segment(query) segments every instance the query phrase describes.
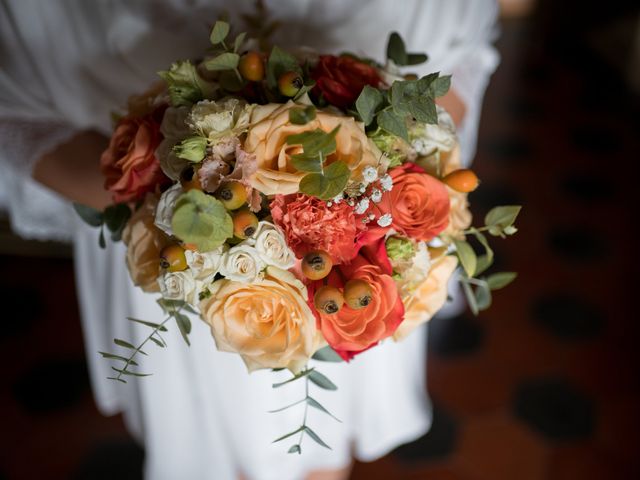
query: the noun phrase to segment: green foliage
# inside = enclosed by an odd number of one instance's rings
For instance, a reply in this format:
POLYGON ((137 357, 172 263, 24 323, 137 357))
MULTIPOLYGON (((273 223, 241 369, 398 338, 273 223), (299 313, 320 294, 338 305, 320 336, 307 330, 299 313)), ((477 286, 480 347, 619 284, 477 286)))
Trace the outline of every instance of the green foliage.
POLYGON ((323 172, 323 159, 336 151, 336 144, 335 137, 339 129, 339 125, 335 129, 327 133, 320 129, 302 132, 298 134, 290 135, 286 138, 286 143, 290 145, 300 145, 304 152, 292 156, 292 164, 297 170, 307 172, 323 172))
POLYGON ((233 235, 233 222, 222 203, 213 197, 195 189, 182 194, 176 201, 172 221, 172 227, 175 235, 184 242, 195 244, 200 251, 209 251, 221 245, 233 235))
POLYGON ((316 118, 316 108, 312 105, 304 107, 299 107, 293 108, 289 110, 289 121, 293 124, 300 125, 304 125, 308 123, 316 118))
POLYGON ((521 206, 498 206, 489 211, 485 217, 485 225, 491 235, 504 237, 507 235, 512 235, 517 232, 517 228, 513 225, 522 208, 521 206))
POLYGON ((504 288, 515 280, 517 276, 517 272, 501 272, 490 275, 486 280, 490 289, 493 290, 498 290, 504 288))
POLYGON ((428 60, 428 56, 423 53, 407 53, 404 42, 401 37, 397 32, 393 32, 389 37, 387 45, 387 58, 391 59, 395 64, 401 66, 421 64, 428 60))
POLYGON ((456 253, 464 270, 469 277, 473 277, 475 273, 477 265, 477 257, 473 249, 470 244, 466 241, 462 240, 454 240, 454 244, 456 248, 456 253))
POLYGON ((305 380, 305 396, 301 399, 291 404, 276 410, 272 410, 271 413, 279 412, 293 407, 300 404, 304 404, 304 411, 302 425, 293 431, 283 435, 274 440, 273 443, 276 443, 299 434, 298 442, 289 448, 288 453, 296 453, 300 454, 302 451, 301 447, 305 434, 318 444, 326 448, 331 449, 307 424, 308 407, 314 408, 330 416, 340 423, 340 420, 336 417, 315 399, 310 396, 309 391, 309 385, 311 381, 322 388, 333 390, 338 389, 328 378, 312 368, 306 368, 286 381, 273 384, 273 387, 276 388, 290 383, 301 378, 305 380))
POLYGON ((203 99, 204 98, 203 89, 205 82, 199 77, 195 67, 190 61, 180 61, 172 64, 169 70, 158 72, 158 75, 167 83, 171 103, 173 107, 185 106, 189 106, 203 99))
POLYGON ((245 40, 247 33, 245 32, 241 32, 241 33, 237 35, 234 41, 234 47, 233 49, 235 53, 239 53, 245 40))
POLYGON ((328 345, 313 353, 312 359, 320 361, 331 362, 341 362, 345 361, 328 345))
POLYGON ((324 168, 324 173, 310 173, 304 176, 300 182, 299 188, 301 192, 310 195, 315 196, 323 200, 329 200, 333 198, 344 191, 350 176, 350 171, 347 165, 344 161, 336 161, 324 168))
POLYGON ((194 136, 184 139, 173 147, 173 151, 177 157, 196 163, 201 162, 205 157, 207 145, 207 138, 200 136, 194 136))
POLYGON ((91 207, 73 202, 73 207, 76 212, 81 218, 86 223, 91 226, 100 228, 99 239, 99 246, 106 249, 106 242, 104 234, 104 225, 110 232, 112 241, 117 241, 121 240, 122 233, 131 215, 131 210, 127 204, 115 204, 108 207, 102 212, 91 207))
POLYGON ((406 124, 406 117, 403 115, 399 115, 388 108, 379 112, 376 117, 378 126, 382 129, 391 134, 399 137, 409 143, 409 139, 406 124))
POLYGON ((104 220, 102 212, 98 210, 88 206, 74 202, 73 207, 76 212, 84 222, 93 227, 98 227, 102 226, 104 220))
POLYGON ((239 61, 240 57, 237 53, 231 52, 224 52, 210 59, 209 59, 204 62, 204 66, 209 70, 214 71, 233 70, 237 68, 239 61))
POLYGON ((379 89, 366 85, 361 92, 355 104, 357 111, 365 125, 366 126, 370 125, 373 120, 378 109, 383 105, 385 100, 384 96, 379 89))
POLYGON ((225 40, 228 35, 230 30, 230 26, 227 22, 221 21, 216 21, 212 29, 210 36, 210 40, 213 45, 221 44, 225 40))
POLYGON ((266 76, 267 84, 269 88, 276 90, 278 86, 278 78, 283 74, 287 72, 292 71, 302 74, 302 70, 295 57, 276 46, 274 46, 267 61, 266 76))

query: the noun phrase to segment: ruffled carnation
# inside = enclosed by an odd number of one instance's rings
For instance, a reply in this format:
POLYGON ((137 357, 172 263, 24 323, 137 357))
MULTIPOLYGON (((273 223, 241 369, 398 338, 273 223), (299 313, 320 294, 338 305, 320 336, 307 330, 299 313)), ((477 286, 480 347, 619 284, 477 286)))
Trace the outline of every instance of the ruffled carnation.
POLYGON ((356 237, 361 229, 362 222, 357 221, 353 209, 344 202, 327 207, 327 203, 315 197, 302 194, 285 195, 278 195, 270 206, 274 223, 282 229, 288 244, 298 258, 302 258, 306 253, 316 250, 326 251, 331 256, 334 263, 338 264, 350 261, 357 253, 356 237))

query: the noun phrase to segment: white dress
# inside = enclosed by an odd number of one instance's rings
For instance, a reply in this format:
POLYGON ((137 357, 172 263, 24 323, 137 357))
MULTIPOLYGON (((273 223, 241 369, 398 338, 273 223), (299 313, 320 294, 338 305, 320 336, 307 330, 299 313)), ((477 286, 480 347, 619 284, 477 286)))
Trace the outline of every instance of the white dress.
MULTIPOLYGON (((148 347, 150 356, 141 358, 141 369, 155 374, 123 385, 106 380, 111 368, 96 352, 113 350, 112 338, 143 339, 144 329, 125 320, 128 315, 157 322, 163 317, 153 297, 133 287, 125 267, 123 244, 110 244, 105 252, 97 247, 97 232, 79 223, 67 203, 28 178, 35 159, 81 129, 92 128, 110 134, 109 113, 134 93, 143 91, 173 60, 190 57, 207 47, 209 27, 221 11, 223 2, 175 0, 162 2, 17 0, 0 2, 0 202, 9 211, 15 231, 27 237, 64 239, 74 241, 77 282, 93 389, 98 408, 106 415, 122 412, 130 432, 144 444, 146 451, 145 475, 150 479, 235 479, 241 471, 248 479, 300 480, 309 470, 344 467, 353 453, 363 461, 378 458, 400 444, 416 439, 428 430, 432 412, 425 391, 426 328, 420 329, 402 343, 387 342, 362 354, 349 364, 316 364, 339 387, 336 393, 311 387, 311 394, 343 421, 339 423, 311 408, 308 423, 334 450, 324 449, 306 437, 302 456, 285 453, 291 442, 272 444, 274 438, 298 427, 302 419, 302 405, 276 414, 266 413, 304 397, 302 381, 274 390, 270 384, 288 376, 286 372, 259 371, 249 376, 239 356, 216 351, 208 326, 194 318, 190 349, 184 344, 174 325, 165 336, 169 348, 148 347)), ((494 39, 497 4, 491 0, 277 0, 265 2, 284 25, 274 39, 280 45, 305 45, 336 53, 346 49, 383 59, 388 32, 400 31, 410 51, 427 51, 431 61, 418 72, 437 71, 454 74, 453 85, 468 107, 460 133, 463 156, 467 164, 473 156, 480 104, 488 78, 498 61, 490 42, 494 39)), ((253 0, 237 0, 226 8, 234 24, 241 28, 237 13, 252 11, 253 0)))

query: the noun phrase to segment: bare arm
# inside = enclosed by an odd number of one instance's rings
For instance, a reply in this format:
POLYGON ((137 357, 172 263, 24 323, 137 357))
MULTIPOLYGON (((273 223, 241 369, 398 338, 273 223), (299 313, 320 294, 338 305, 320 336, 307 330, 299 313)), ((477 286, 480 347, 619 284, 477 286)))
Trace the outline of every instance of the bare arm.
POLYGON ((99 168, 99 159, 101 154, 108 145, 108 139, 101 134, 91 131, 86 131, 78 134, 65 143, 58 146, 52 151, 42 156, 36 164, 32 174, 34 179, 71 200, 101 210, 112 203, 110 195, 103 187, 104 179, 99 168))

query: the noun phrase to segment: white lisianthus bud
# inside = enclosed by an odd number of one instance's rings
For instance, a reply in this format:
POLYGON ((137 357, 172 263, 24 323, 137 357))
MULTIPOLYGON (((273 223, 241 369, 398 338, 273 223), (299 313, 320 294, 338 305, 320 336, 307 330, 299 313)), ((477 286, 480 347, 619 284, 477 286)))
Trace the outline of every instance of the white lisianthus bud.
POLYGON ((154 225, 168 235, 172 237, 173 233, 171 224, 176 200, 183 192, 181 185, 179 183, 174 185, 163 193, 160 198, 156 208, 154 225))
POLYGON ((175 272, 168 272, 158 277, 158 282, 163 298, 174 300, 182 300, 194 305, 198 303, 198 298, 197 294, 201 283, 196 281, 189 270, 175 272))
POLYGON ((269 222, 261 221, 253 237, 247 240, 247 243, 254 246, 263 261, 266 265, 271 265, 286 270, 292 267, 295 263, 295 255, 289 247, 283 234, 276 226, 269 222))
POLYGON ((261 279, 265 276, 263 271, 266 266, 257 250, 252 246, 244 242, 229 249, 223 256, 220 268, 220 273, 230 280, 246 283, 252 283, 261 279))
POLYGON ((223 258, 226 247, 227 246, 223 245, 212 251, 206 252, 201 252, 189 250, 185 250, 185 255, 186 261, 195 279, 199 280, 207 284, 212 282, 215 276, 219 271, 223 258))

